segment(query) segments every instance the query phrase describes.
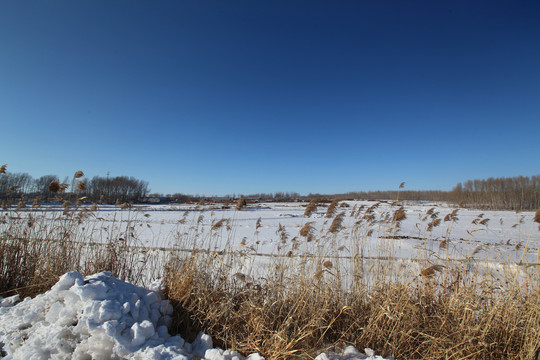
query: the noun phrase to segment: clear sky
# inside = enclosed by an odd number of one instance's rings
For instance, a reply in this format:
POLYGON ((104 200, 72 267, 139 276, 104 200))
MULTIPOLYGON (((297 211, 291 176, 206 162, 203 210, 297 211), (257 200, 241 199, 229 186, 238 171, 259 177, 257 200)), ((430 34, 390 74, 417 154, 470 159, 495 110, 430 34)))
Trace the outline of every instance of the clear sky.
POLYGON ((221 194, 287 191, 330 193, 353 191, 396 189, 403 180, 408 189, 450 189, 459 182, 479 178, 540 174, 540 1, 326 1, 306 0, 238 1, 234 0, 152 1, 125 0, 37 1, 3 0, 0 4, 0 164, 7 163, 9 172, 27 172, 36 177, 52 173, 64 177, 81 168, 87 176, 126 175, 149 181, 151 190, 164 193, 221 194))

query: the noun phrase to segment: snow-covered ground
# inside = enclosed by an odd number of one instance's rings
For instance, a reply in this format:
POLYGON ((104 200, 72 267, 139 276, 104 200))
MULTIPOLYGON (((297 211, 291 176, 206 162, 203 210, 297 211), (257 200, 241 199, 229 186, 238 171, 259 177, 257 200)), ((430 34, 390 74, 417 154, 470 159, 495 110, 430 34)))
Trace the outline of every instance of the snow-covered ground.
MULTIPOLYGON (((224 210, 220 204, 200 205, 137 205, 127 211, 115 206, 100 206, 97 211, 87 214, 81 225, 86 241, 91 240, 99 242, 107 241, 112 237, 127 238, 133 244, 148 247, 225 250, 239 250, 248 251, 259 256, 285 254, 292 250, 295 254, 316 254, 331 251, 337 256, 350 256, 354 247, 359 246, 366 257, 381 257, 381 248, 392 238, 393 256, 408 259, 418 257, 419 251, 438 253, 446 258, 463 260, 471 257, 474 252, 477 259, 505 262, 520 262, 536 263, 540 232, 537 224, 533 223, 534 212, 488 211, 469 209, 458 209, 452 222, 443 220, 456 209, 445 204, 425 203, 410 203, 404 205, 406 219, 402 220, 397 231, 391 225, 392 214, 400 207, 387 202, 361 201, 343 201, 348 207, 337 207, 335 214, 344 213, 343 223, 340 231, 334 234, 328 232, 333 220, 325 216, 327 204, 319 205, 318 210, 309 217, 303 217, 306 203, 263 203, 250 205, 238 212, 233 207, 224 210), (314 239, 327 240, 309 242, 300 235, 300 230, 308 221, 311 225, 314 239), (429 223, 436 219, 441 219, 440 225, 429 228, 429 223), (447 244, 441 252, 441 241, 447 244), (373 214, 372 220, 365 218, 373 214), (431 214, 427 214, 429 209, 433 209, 431 214)), ((59 217, 59 212, 48 210, 20 212, 19 217, 33 216, 34 220, 42 215, 48 218, 59 217)))
MULTIPOLYGON (((301 259, 312 255, 346 263, 360 253, 367 262, 391 256, 394 264, 444 261, 483 264, 491 271, 498 271, 509 264, 521 269, 521 264, 537 263, 540 234, 537 224, 533 223, 534 212, 487 211, 460 209, 451 216, 454 209, 444 204, 410 203, 404 206, 406 217, 397 228, 391 219, 399 206, 386 202, 347 201, 345 206, 337 208, 335 214, 344 213, 342 227, 336 232, 329 231, 335 216, 328 219, 325 215, 327 205, 322 205, 309 217, 304 216, 306 203, 271 203, 253 204, 240 211, 217 204, 205 205, 140 205, 125 211, 113 206, 100 206, 97 211, 86 212, 78 226, 73 232, 75 241, 105 242, 114 239, 138 246, 146 252, 155 251, 157 259, 172 248, 186 253, 194 249, 210 250, 239 257, 234 271, 257 277, 257 269, 264 268, 276 258, 301 259), (306 223, 310 223, 312 241, 300 233, 306 223), (440 224, 434 225, 435 219, 440 219, 440 224)), ((245 359, 239 353, 213 348, 210 336, 202 334, 191 345, 178 336, 169 336, 167 329, 172 309, 156 287, 150 284, 155 274, 149 275, 143 282, 149 289, 117 280, 106 272, 83 278, 79 273, 67 273, 48 293, 20 302, 15 298, 0 299, 0 342, 6 359, 98 359, 119 358, 142 359, 245 359)), ((62 222, 62 210, 48 209, 1 213, 11 221, 62 222)), ((329 353, 319 355, 318 360, 378 358, 368 348, 362 353, 352 347, 339 354, 329 353)), ((251 360, 260 359, 256 353, 246 357, 251 360)))

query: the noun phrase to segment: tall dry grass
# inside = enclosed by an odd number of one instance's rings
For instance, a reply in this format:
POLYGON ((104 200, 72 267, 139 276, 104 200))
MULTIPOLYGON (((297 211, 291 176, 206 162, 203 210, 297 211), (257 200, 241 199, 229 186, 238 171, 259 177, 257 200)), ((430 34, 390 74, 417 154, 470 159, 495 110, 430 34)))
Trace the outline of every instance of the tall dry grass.
MULTIPOLYGON (((137 212, 123 211, 118 218, 112 220, 112 225, 102 218, 96 205, 83 205, 80 199, 70 199, 62 193, 66 188, 57 181, 53 181, 48 188, 55 194, 54 200, 62 206, 41 206, 40 199, 34 199, 31 206, 20 200, 16 205, 9 202, 3 204, 3 210, 0 214, 0 297, 17 294, 22 297, 34 296, 47 290, 58 281, 59 276, 69 271, 78 271, 84 274, 91 274, 103 271, 110 271, 118 278, 137 283, 143 283, 145 279, 156 275, 162 270, 157 268, 158 262, 150 258, 154 255, 142 246, 136 237, 137 212)), ((75 173, 74 179, 82 177, 82 170, 75 173)))
MULTIPOLYGON (((443 257, 428 257, 421 253, 416 260, 405 265, 392 260, 393 240, 396 234, 396 225, 407 217, 405 207, 401 206, 391 214, 386 214, 386 226, 393 235, 388 237, 387 252, 376 259, 362 257, 362 244, 373 232, 373 227, 381 225, 381 219, 375 219, 376 204, 361 212, 354 209, 350 212, 358 220, 352 224, 343 225, 343 212, 335 216, 327 232, 309 241, 328 242, 341 231, 349 233, 353 255, 347 262, 337 256, 327 260, 328 249, 312 256, 278 256, 267 268, 263 277, 255 278, 233 271, 235 258, 226 259, 222 253, 195 251, 188 256, 170 256, 164 276, 168 296, 176 306, 174 329, 189 338, 201 329, 212 335, 218 345, 239 350, 245 353, 259 352, 269 359, 310 359, 321 351, 351 344, 359 348, 370 347, 383 355, 406 359, 534 359, 540 353, 540 290, 537 268, 503 264, 497 278, 474 260, 474 253, 465 262, 456 262, 443 257)), ((431 208, 424 218, 426 240, 442 222, 431 208)), ((306 242, 314 232, 311 222, 305 222, 298 233, 306 242)), ((447 218, 446 242, 457 218, 457 211, 452 211, 447 218)))

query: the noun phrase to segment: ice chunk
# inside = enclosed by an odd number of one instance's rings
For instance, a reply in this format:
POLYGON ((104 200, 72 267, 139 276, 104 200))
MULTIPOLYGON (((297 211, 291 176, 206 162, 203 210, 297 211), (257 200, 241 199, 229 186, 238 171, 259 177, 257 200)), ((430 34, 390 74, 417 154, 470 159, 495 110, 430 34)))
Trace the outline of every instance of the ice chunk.
POLYGON ((133 336, 132 344, 136 346, 142 345, 147 339, 154 335, 155 331, 154 326, 150 321, 146 320, 140 323, 136 323, 131 327, 133 336))
POLYGON ((316 360, 330 360, 327 354, 326 353, 322 353, 318 355, 315 359, 316 360))
POLYGON ((56 322, 58 320, 60 313, 64 308, 64 304, 58 301, 55 301, 50 307, 50 308, 45 317, 45 319, 48 323, 52 324, 56 322))
POLYGON ((360 355, 361 353, 355 347, 350 345, 345 348, 343 354, 346 355, 360 355))
POLYGON ((83 276, 79 273, 75 271, 71 272, 69 272, 61 276, 59 280, 51 289, 53 291, 67 290, 77 283, 77 284, 81 284, 84 280, 83 276))
POLYGON ((19 295, 14 295, 14 296, 3 298, 0 297, 0 308, 4 307, 8 307, 12 306, 17 302, 21 299, 20 298, 19 295))
POLYGON ((100 303, 99 312, 99 321, 103 322, 111 320, 119 320, 122 316, 122 309, 120 305, 117 301, 111 300, 105 300, 100 303))
POLYGON ((122 310, 121 310, 123 315, 125 315, 129 313, 131 308, 131 304, 128 302, 126 302, 122 304, 122 310))
POLYGON ((220 348, 216 348, 214 349, 208 349, 205 351, 204 358, 206 360, 223 360, 227 359, 223 356, 223 350, 219 349, 220 348))
POLYGON ((158 295, 154 292, 148 292, 143 298, 144 302, 148 305, 151 305, 156 302, 160 300, 159 299, 158 295))
POLYGON ((192 344, 193 349, 192 352, 197 355, 202 356, 205 354, 206 350, 213 348, 213 345, 212 340, 210 336, 201 332, 197 335, 197 336, 195 340, 192 344))
POLYGON ((103 281, 94 281, 77 288, 77 292, 82 300, 105 299, 108 288, 107 286, 103 281))

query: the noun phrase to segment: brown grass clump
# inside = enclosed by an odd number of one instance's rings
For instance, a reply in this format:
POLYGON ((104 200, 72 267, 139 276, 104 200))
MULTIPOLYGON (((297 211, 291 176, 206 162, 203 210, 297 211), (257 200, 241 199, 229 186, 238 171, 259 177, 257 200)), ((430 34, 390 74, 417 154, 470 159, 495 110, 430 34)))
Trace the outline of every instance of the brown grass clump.
POLYGON ((81 180, 79 180, 76 186, 77 190, 82 191, 86 190, 86 183, 81 180))
POLYGON ((339 200, 336 199, 331 202, 327 209, 327 211, 325 215, 327 218, 331 218, 334 214, 338 206, 339 200))
POLYGON ((454 209, 453 211, 445 216, 444 219, 445 222, 452 221, 456 221, 460 219, 457 216, 458 209, 454 209))
POLYGON ((216 230, 220 228, 226 223, 226 219, 224 217, 213 224, 211 228, 213 229, 211 230, 216 230))
POLYGON ((332 222, 332 223, 328 231, 329 232, 334 234, 338 232, 342 229, 342 225, 345 214, 346 213, 342 212, 337 215, 336 216, 332 222))
POLYGON ((400 207, 399 209, 395 211, 392 218, 392 222, 400 222, 405 219, 406 219, 406 213, 404 209, 404 207, 400 207))
POLYGON ((427 231, 432 231, 434 227, 436 227, 440 225, 441 221, 441 219, 436 219, 428 223, 427 231))
POLYGON ((538 209, 535 214, 534 218, 533 219, 534 222, 539 223, 540 223, 540 209, 538 209))
POLYGON ((49 185, 49 191, 53 193, 58 193, 60 190, 60 184, 58 180, 53 180, 49 185))
POLYGON ((313 199, 312 199, 307 206, 304 213, 304 216, 309 217, 311 216, 313 212, 315 212, 317 209, 317 200, 313 199))
POLYGON ((242 210, 247 204, 246 200, 243 197, 241 198, 237 201, 236 208, 238 210, 242 210))
POLYGON ((436 273, 441 271, 443 267, 440 265, 432 265, 430 266, 425 268, 421 270, 420 274, 425 277, 430 277, 435 275, 436 273))
POLYGON ((312 225, 314 223, 312 222, 307 222, 301 229, 299 232, 299 233, 302 237, 306 237, 307 238, 311 236, 314 229, 312 225))

